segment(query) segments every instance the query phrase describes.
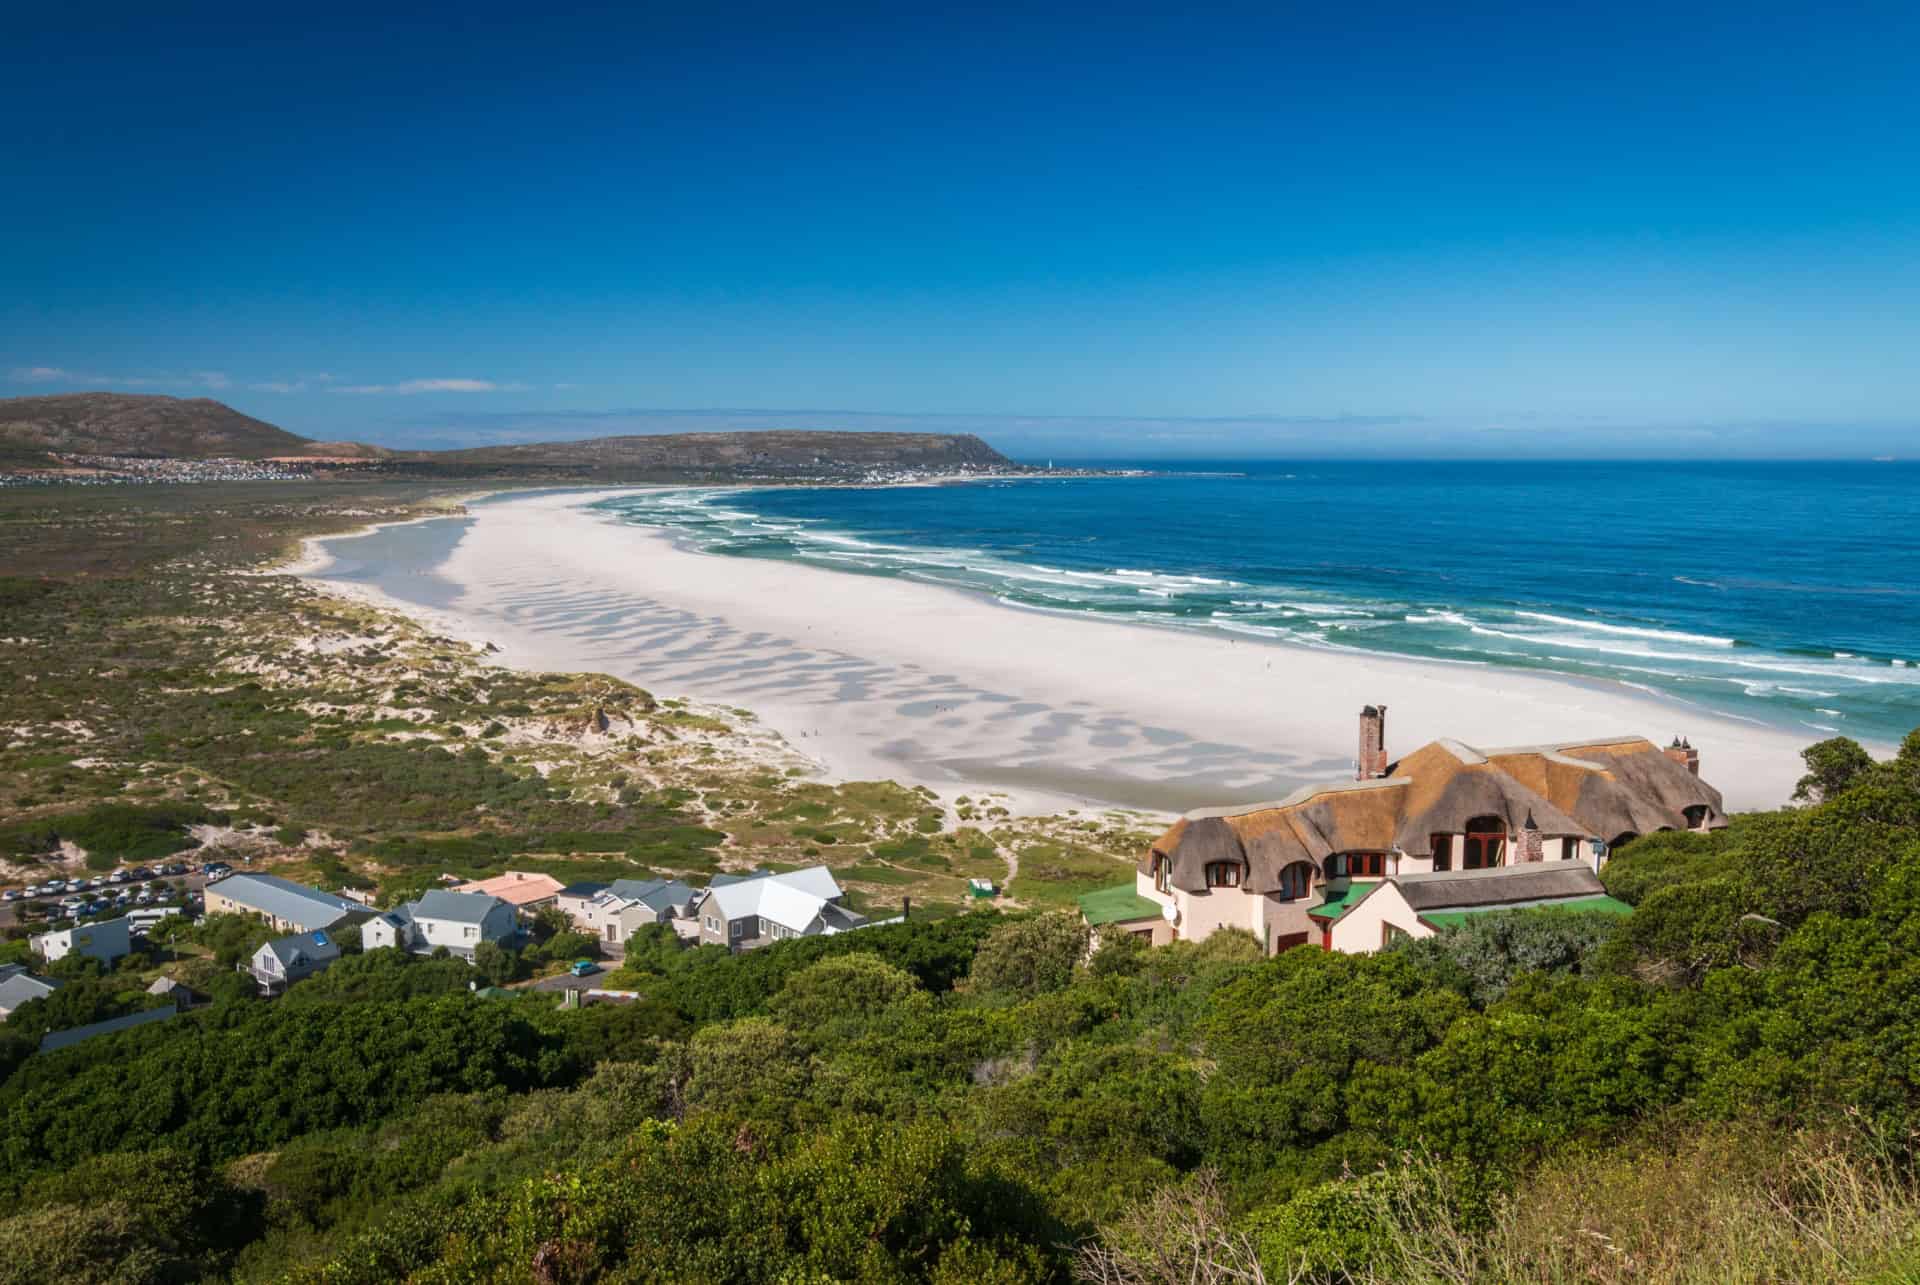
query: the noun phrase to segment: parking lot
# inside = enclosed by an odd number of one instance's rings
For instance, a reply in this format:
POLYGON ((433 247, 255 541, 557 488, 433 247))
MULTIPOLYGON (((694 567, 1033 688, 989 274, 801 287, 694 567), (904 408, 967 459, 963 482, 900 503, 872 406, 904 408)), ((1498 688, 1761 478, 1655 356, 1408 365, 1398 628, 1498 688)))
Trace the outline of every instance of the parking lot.
MULTIPOLYGON (((50 892, 45 884, 25 886, 16 885, 0 890, 0 928, 22 922, 38 925, 57 925, 79 919, 153 906, 182 905, 190 909, 197 905, 209 878, 205 865, 169 862, 70 881, 54 880, 55 886, 50 892), (19 913, 27 905, 40 909, 41 915, 19 913), (73 898, 86 898, 77 904, 73 898)), ((218 867, 225 863, 206 863, 218 867)))

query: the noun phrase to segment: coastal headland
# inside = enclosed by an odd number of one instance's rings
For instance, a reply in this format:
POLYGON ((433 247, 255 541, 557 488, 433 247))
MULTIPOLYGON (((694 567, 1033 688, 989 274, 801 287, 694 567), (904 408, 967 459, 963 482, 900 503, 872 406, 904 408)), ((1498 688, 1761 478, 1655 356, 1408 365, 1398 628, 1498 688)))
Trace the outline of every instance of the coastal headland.
POLYGON ((1408 749, 1440 736, 1498 745, 1631 733, 1660 738, 1683 733, 1700 750, 1733 809, 1779 806, 1799 776, 1802 737, 1605 683, 1461 664, 1370 656, 1028 611, 943 587, 683 550, 665 535, 588 509, 605 489, 494 497, 458 517, 312 542, 301 572, 330 589, 395 605, 457 639, 497 645, 501 662, 526 669, 603 672, 660 692, 747 707, 833 779, 898 779, 952 795, 988 789, 1008 794, 1016 811, 1042 812, 1081 800, 1157 811, 1276 797, 1300 784, 1350 773, 1355 710, 1367 702, 1390 707, 1390 749, 1408 749))

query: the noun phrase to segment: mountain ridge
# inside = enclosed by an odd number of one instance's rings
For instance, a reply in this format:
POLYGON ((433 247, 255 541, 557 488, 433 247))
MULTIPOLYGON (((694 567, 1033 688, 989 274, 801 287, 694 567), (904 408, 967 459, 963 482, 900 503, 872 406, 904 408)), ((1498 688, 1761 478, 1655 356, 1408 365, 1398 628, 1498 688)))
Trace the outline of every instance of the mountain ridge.
POLYGON ((976 471, 1017 467, 977 435, 781 429, 603 437, 559 442, 535 442, 434 451, 399 450, 348 441, 319 441, 298 435, 209 398, 185 399, 153 394, 77 393, 0 399, 0 461, 41 468, 53 467, 57 454, 146 459, 303 460, 325 465, 358 464, 391 472, 491 476, 534 474, 544 477, 809 476, 892 469, 976 471))

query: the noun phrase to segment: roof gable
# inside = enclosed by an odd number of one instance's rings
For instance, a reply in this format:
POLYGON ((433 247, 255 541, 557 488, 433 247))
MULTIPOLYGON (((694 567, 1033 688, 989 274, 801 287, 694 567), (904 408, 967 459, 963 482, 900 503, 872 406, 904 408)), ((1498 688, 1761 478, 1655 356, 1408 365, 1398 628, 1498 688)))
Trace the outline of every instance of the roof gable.
POLYGON ((499 907, 507 907, 509 903, 487 894, 436 889, 425 893, 409 907, 413 919, 426 919, 467 924, 480 924, 499 907))

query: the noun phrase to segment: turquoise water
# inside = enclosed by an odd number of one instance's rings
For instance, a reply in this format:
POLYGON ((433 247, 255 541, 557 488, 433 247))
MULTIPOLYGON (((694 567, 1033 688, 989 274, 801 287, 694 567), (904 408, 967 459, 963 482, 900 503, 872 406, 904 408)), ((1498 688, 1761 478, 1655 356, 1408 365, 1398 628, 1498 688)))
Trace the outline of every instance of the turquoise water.
POLYGON ((1904 463, 1280 463, 1218 462, 1151 477, 1023 480, 922 488, 659 491, 601 504, 637 524, 670 528, 695 547, 717 554, 795 560, 852 573, 904 577, 988 594, 1011 608, 1081 613, 1305 646, 1559 673, 1626 684, 1773 726, 1887 742, 1920 725, 1920 466, 1904 463))

